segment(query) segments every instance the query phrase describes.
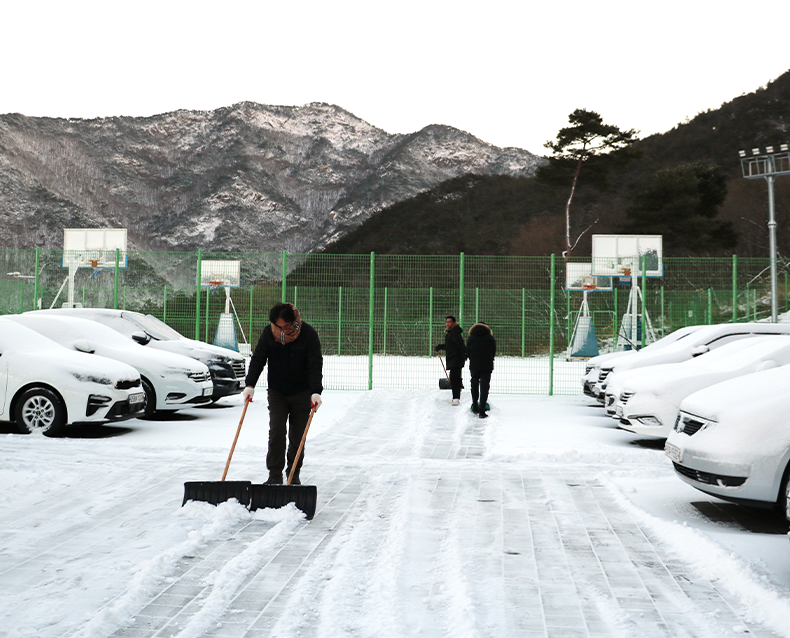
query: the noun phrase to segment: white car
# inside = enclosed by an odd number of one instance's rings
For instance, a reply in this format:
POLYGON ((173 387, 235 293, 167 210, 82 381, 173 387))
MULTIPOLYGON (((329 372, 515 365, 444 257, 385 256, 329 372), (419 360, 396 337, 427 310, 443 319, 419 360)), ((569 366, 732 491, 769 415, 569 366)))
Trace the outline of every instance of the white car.
POLYGON ((790 334, 742 339, 685 362, 670 364, 662 364, 634 370, 627 376, 615 401, 615 416, 621 428, 649 438, 666 438, 674 426, 682 400, 695 392, 724 381, 756 372, 790 364, 790 334))
POLYGON ((646 348, 633 356, 608 364, 604 364, 601 369, 602 386, 605 396, 604 404, 609 415, 614 415, 614 404, 620 393, 630 371, 648 366, 686 361, 741 339, 767 335, 790 335, 790 324, 756 323, 733 323, 703 326, 657 351, 650 351, 646 348))
POLYGON ((37 314, 57 314, 82 318, 98 322, 111 328, 142 345, 152 348, 183 355, 198 360, 208 366, 214 386, 212 397, 213 402, 222 397, 240 393, 243 389, 246 372, 246 365, 244 357, 235 351, 185 337, 162 321, 153 316, 126 310, 82 308, 58 308, 31 312, 37 314))
POLYGON ((138 370, 146 397, 145 414, 150 415, 157 411, 174 411, 183 407, 190 407, 211 402, 213 387, 208 368, 196 360, 177 354, 143 348, 109 328, 95 322, 80 318, 34 313, 26 313, 19 315, 9 315, 6 319, 28 327, 42 335, 71 350, 98 355, 127 363, 138 370))
POLYGON ((604 401, 604 391, 602 385, 606 380, 608 373, 602 375, 601 370, 604 366, 609 370, 613 369, 615 359, 622 361, 624 356, 632 356, 640 353, 653 353, 689 335, 704 326, 695 325, 680 328, 639 350, 628 350, 618 351, 593 357, 587 361, 583 381, 583 393, 596 399, 603 405, 604 401))
POLYGON ((665 453, 670 458, 679 477, 701 491, 722 499, 746 505, 782 508, 786 503, 790 465, 790 392, 790 366, 784 366, 720 383, 690 395, 681 403, 679 418, 665 445, 665 453))
POLYGON ((68 425, 87 423, 98 424, 122 420, 142 414, 145 399, 140 376, 136 369, 124 363, 68 350, 26 327, 0 317, 0 420, 11 421, 20 433, 38 432, 50 436, 58 436, 68 425))

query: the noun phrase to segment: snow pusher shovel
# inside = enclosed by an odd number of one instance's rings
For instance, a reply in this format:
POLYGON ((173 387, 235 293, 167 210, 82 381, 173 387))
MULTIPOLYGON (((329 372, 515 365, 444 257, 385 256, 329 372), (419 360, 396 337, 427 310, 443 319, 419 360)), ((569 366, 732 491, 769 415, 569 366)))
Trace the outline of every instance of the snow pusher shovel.
POLYGON ((437 356, 439 359, 443 369, 445 373, 445 378, 439 378, 439 389, 451 389, 451 384, 448 373, 440 354, 437 351, 437 356))
POLYGON ((305 513, 307 520, 313 520, 317 503, 317 486, 301 485, 292 485, 291 482, 297 465, 302 453, 310 425, 317 407, 313 405, 297 452, 285 485, 277 484, 252 484, 250 488, 250 500, 249 507, 250 511, 268 508, 279 508, 293 502, 298 509, 305 513))
POLYGON ((232 456, 237 442, 250 400, 249 396, 245 401, 243 410, 223 473, 221 481, 206 481, 188 482, 184 483, 185 490, 182 506, 189 501, 203 501, 215 505, 234 498, 247 508, 250 502, 250 481, 225 481, 232 456))

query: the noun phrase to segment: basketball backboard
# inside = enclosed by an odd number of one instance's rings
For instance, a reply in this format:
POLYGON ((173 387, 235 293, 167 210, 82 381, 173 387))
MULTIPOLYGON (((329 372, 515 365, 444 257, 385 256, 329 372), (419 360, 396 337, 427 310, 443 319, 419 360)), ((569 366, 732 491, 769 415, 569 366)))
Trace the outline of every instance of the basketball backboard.
POLYGON ((648 277, 663 277, 663 252, 661 235, 592 235, 592 275, 597 276, 617 277, 627 275, 635 274, 648 277), (642 274, 643 260, 645 265, 646 271, 642 274))
POLYGON ((612 277, 598 277, 592 275, 592 263, 582 263, 570 262, 566 264, 566 291, 577 291, 590 290, 593 285, 595 290, 602 291, 609 291, 613 290, 613 281, 612 277))
POLYGON ((240 288, 240 261, 226 260, 201 260, 200 287, 217 287, 240 288))
POLYGON ((116 262, 116 251, 119 251, 119 268, 127 268, 127 228, 99 228, 97 229, 64 229, 63 258, 62 267, 91 268, 115 268, 116 262))

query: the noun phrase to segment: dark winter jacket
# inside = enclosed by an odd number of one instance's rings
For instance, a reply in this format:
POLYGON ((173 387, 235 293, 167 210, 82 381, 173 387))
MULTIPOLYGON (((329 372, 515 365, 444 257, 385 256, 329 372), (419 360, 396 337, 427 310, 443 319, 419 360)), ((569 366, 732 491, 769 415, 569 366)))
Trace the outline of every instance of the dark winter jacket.
POLYGON ((318 332, 303 320, 299 336, 293 342, 282 344, 273 337, 271 325, 265 327, 251 358, 245 385, 254 387, 264 367, 268 362, 268 371, 267 376, 268 388, 279 392, 287 396, 308 390, 312 393, 322 394, 322 367, 323 361, 318 332))
POLYGON ((488 372, 492 372, 494 368, 494 360, 496 352, 496 343, 491 328, 483 323, 477 323, 470 328, 467 343, 467 349, 470 366, 470 371, 472 374, 488 372))
POLYGON ((466 348, 463 336, 463 330, 457 323, 454 327, 445 333, 445 343, 437 345, 436 350, 446 350, 446 365, 447 369, 463 368, 467 357, 466 348))

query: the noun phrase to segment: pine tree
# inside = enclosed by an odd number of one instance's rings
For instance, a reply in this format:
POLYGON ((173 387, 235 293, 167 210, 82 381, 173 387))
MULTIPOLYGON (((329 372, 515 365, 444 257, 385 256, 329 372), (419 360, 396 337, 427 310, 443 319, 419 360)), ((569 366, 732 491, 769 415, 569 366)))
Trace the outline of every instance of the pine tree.
POLYGON ((572 248, 570 237, 570 208, 577 187, 582 166, 593 157, 628 147, 635 142, 638 131, 632 129, 624 131, 613 125, 604 124, 600 114, 583 109, 577 109, 568 116, 570 126, 560 129, 555 140, 546 142, 544 146, 553 152, 549 165, 543 172, 545 177, 547 172, 554 168, 559 168, 574 163, 575 169, 570 194, 566 204, 565 214, 566 220, 566 245, 565 258, 570 259, 572 248))

